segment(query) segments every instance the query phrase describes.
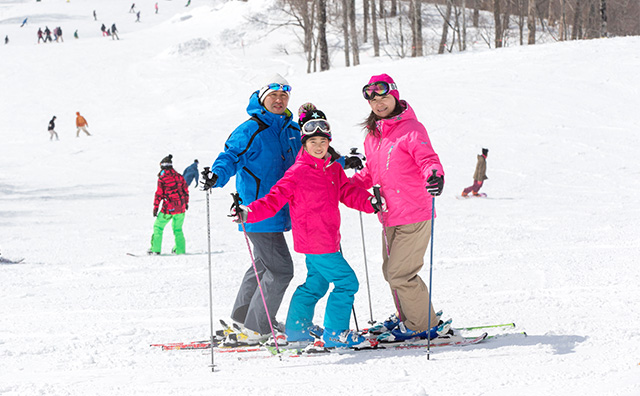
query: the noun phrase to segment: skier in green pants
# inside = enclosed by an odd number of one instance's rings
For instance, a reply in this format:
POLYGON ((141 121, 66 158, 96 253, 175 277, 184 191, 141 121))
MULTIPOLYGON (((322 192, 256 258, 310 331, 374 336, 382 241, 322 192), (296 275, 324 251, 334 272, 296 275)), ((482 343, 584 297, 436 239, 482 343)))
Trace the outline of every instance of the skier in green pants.
POLYGON ((182 229, 186 210, 188 210, 189 194, 187 185, 183 177, 173 169, 172 162, 172 155, 170 154, 160 162, 161 170, 158 176, 158 186, 155 194, 153 214, 156 219, 154 226, 154 231, 151 240, 151 247, 148 252, 151 255, 159 255, 161 251, 164 227, 172 220, 172 227, 175 239, 175 245, 172 250, 172 253, 179 254, 184 254, 186 250, 184 235, 182 229), (161 201, 163 202, 162 209, 158 212, 161 201))

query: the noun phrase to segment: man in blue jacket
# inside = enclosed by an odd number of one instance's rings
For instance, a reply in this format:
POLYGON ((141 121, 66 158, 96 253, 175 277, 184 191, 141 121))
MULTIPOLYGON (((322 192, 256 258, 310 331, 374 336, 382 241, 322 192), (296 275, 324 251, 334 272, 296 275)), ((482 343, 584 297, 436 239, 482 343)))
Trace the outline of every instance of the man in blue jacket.
POLYGON ((192 181, 195 179, 196 184, 196 188, 198 186, 199 178, 198 166, 199 162, 196 158, 193 163, 184 170, 182 175, 184 178, 187 186, 190 186, 192 181))
MULTIPOLYGON (((226 141, 224 151, 219 154, 204 182, 204 189, 225 186, 232 176, 236 176, 236 187, 244 206, 266 195, 275 184, 293 164, 301 146, 299 125, 293 119, 291 111, 287 108, 291 87, 283 77, 276 73, 262 87, 251 95, 247 111, 250 118, 234 130, 226 141)), ((275 317, 287 288, 293 277, 293 263, 283 232, 291 230, 290 207, 286 205, 274 216, 261 222, 245 225, 248 236, 252 243, 256 266, 272 324, 276 325, 275 317)), ((230 317, 244 326, 242 341, 248 344, 255 344, 267 338, 271 330, 253 268, 251 265, 243 277, 230 317)))

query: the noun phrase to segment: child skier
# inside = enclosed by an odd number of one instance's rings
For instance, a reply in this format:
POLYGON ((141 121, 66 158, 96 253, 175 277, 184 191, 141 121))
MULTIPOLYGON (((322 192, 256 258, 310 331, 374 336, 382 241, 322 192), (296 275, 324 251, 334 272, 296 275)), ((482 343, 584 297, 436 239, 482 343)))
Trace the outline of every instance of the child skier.
POLYGON ((349 330, 350 318, 355 293, 359 290, 357 277, 340 252, 340 220, 339 203, 367 213, 377 212, 383 208, 367 191, 350 183, 343 169, 328 153, 331 136, 331 130, 324 113, 311 104, 306 104, 301 107, 299 122, 301 129, 302 149, 299 153, 294 164, 264 197, 251 203, 248 207, 240 205, 238 210, 232 209, 237 222, 257 222, 272 216, 286 204, 290 204, 294 245, 294 251, 306 254, 307 278, 295 291, 290 304, 286 324, 287 341, 313 341, 310 330, 322 331, 312 323, 316 304, 328 290, 330 283, 334 284, 325 309, 323 340, 326 347, 350 347, 369 342, 362 336, 349 330))
POLYGON ((153 216, 157 218, 154 224, 154 231, 151 240, 151 247, 148 252, 149 255, 159 255, 161 251, 162 241, 164 228, 170 220, 171 221, 175 240, 175 245, 171 253, 180 254, 185 254, 185 240, 182 228, 185 216, 185 211, 188 210, 189 196, 188 188, 182 176, 173 169, 172 162, 172 156, 171 154, 161 160, 161 170, 158 176, 158 183, 154 201, 153 216), (162 210, 158 214, 159 206, 161 201, 163 201, 162 210))
POLYGON ((479 191, 483 184, 484 180, 489 179, 486 175, 486 159, 488 155, 488 149, 483 147, 482 151, 482 155, 478 155, 477 158, 478 159, 476 167, 473 178, 474 180, 473 185, 464 189, 462 193, 462 197, 467 197, 470 192, 475 196, 482 196, 479 191))

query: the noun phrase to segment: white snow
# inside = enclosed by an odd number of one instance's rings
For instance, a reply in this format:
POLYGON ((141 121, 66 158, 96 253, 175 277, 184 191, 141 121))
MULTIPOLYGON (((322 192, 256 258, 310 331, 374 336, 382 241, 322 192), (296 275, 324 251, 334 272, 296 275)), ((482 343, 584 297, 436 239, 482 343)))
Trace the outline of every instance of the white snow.
MULTIPOLYGON (((108 0, 9 1, 0 4, 0 39, 9 34, 10 44, 0 44, 0 245, 2 257, 27 259, 21 264, 0 266, 0 395, 378 395, 640 395, 640 268, 637 263, 640 246, 638 194, 640 190, 640 37, 549 44, 393 61, 363 54, 361 67, 343 68, 341 51, 333 52, 333 70, 309 75, 292 31, 255 26, 244 17, 267 12, 264 1, 236 2, 200 1, 160 0, 160 14, 153 14, 154 0, 135 1, 143 22, 136 24, 128 2, 108 0), (238 359, 238 355, 215 354, 216 372, 209 370, 210 355, 201 351, 160 351, 150 343, 207 339, 210 333, 207 254, 172 257, 128 257, 127 252, 145 254, 153 228, 152 205, 159 160, 171 152, 178 172, 198 158, 203 167, 212 164, 231 131, 248 117, 245 111, 250 94, 272 72, 282 73, 293 86, 290 110, 310 100, 326 112, 334 128, 334 146, 344 153, 351 147, 362 147, 363 134, 358 125, 369 112, 360 90, 372 74, 390 73, 428 131, 446 171, 445 193, 436 200, 433 276, 433 302, 458 326, 513 322, 529 337, 508 337, 469 347, 433 349, 430 361, 424 351, 378 352, 293 359, 238 359), (487 199, 457 200, 456 196, 469 184, 480 148, 489 147, 487 199), (65 43, 36 44, 36 30, 46 25, 63 27, 65 43), (86 116, 92 136, 75 138, 75 111, 86 116), (117 23, 121 41, 102 38, 98 27, 117 23), (49 141, 46 125, 55 114, 60 141, 49 141)), ((224 251, 212 256, 214 317, 227 319, 242 275, 250 264, 244 237, 226 217, 234 187, 232 183, 211 193, 212 249, 224 251)), ((383 320, 394 310, 381 270, 381 226, 372 215, 363 216, 374 319, 383 320)), ((355 304, 360 328, 370 319, 358 213, 344 208, 342 229, 344 254, 358 274, 361 286, 355 304)), ((188 251, 206 252, 207 236, 205 193, 193 189, 185 224, 188 251)), ((305 279, 304 256, 294 252, 296 274, 277 317, 284 322, 292 291, 305 279)), ((164 250, 172 247, 171 227, 166 228, 164 250)), ((421 276, 428 280, 429 255, 421 276)), ((322 324, 323 300, 315 315, 322 324)))

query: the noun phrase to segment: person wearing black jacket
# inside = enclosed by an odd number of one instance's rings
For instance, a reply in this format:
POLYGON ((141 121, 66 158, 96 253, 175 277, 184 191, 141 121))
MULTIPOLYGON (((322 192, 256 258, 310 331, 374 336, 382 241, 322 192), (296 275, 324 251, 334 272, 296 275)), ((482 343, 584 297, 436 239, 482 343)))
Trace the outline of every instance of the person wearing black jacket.
POLYGON ((50 134, 50 140, 53 140, 54 135, 58 141, 59 139, 57 132, 55 130, 55 124, 56 116, 52 116, 54 117, 50 120, 48 127, 48 130, 50 134))

